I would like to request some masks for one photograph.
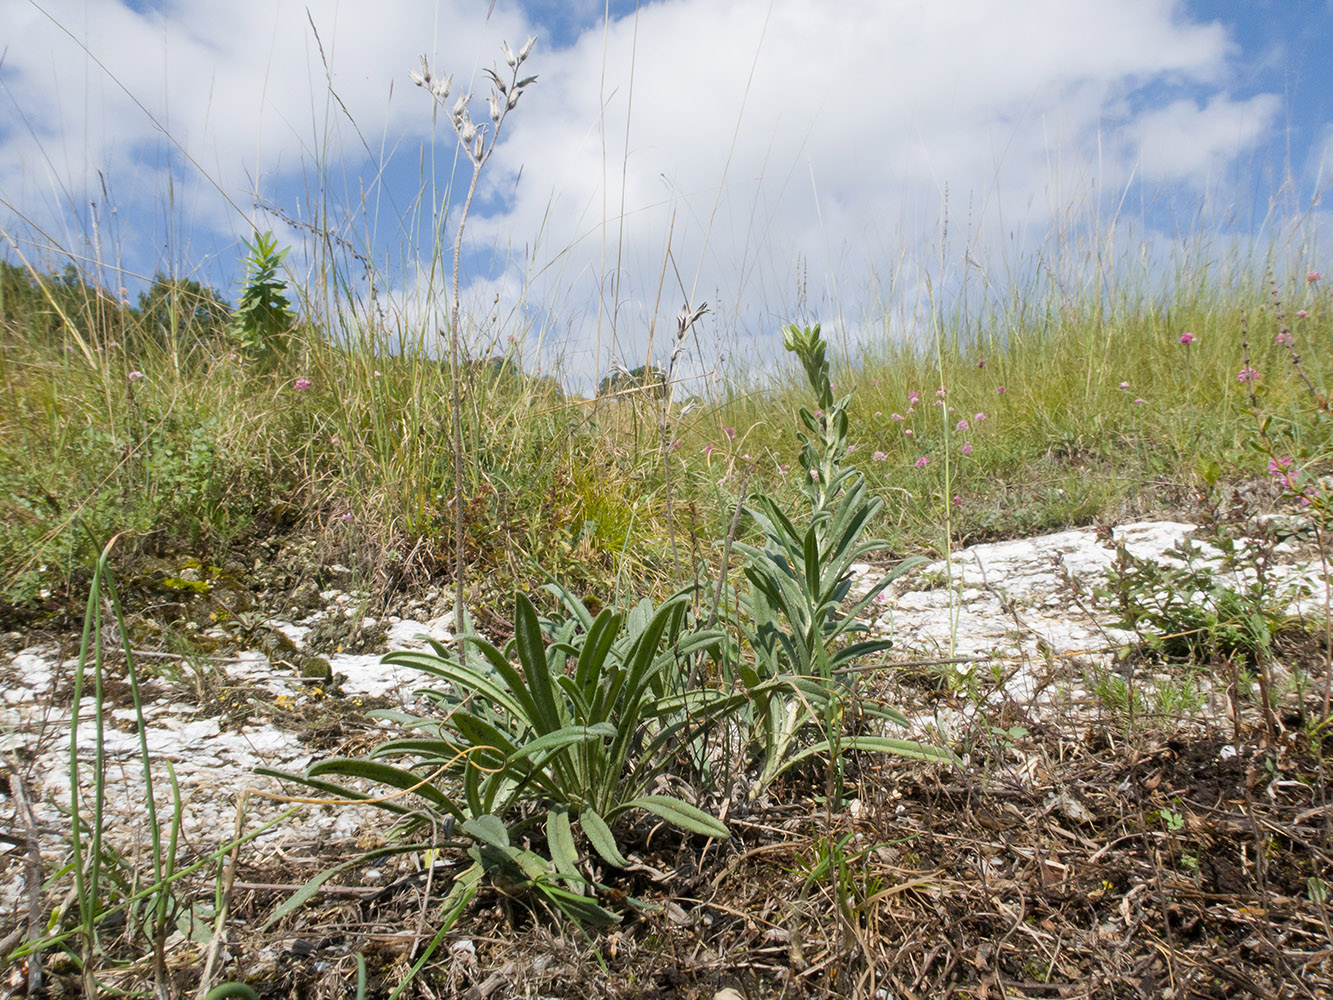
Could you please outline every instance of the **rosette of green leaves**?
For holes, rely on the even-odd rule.
[[[860,616],[897,577],[922,561],[905,559],[854,602],[847,605],[854,579],[851,565],[889,547],[887,540],[867,536],[871,525],[884,506],[881,498],[869,495],[861,472],[842,463],[847,453],[848,409],[853,394],[834,400],[826,345],[818,325],[811,328],[788,327],[784,332],[784,345],[798,356],[815,391],[818,411],[802,407],[799,462],[804,472],[802,489],[809,508],[800,523],[788,516],[771,496],[758,492],[744,508],[764,535],[764,545],[735,544],[748,561],[743,573],[750,587],[741,598],[742,624],[754,653],[753,663],[742,663],[738,671],[751,698],[753,727],[762,746],[763,766],[752,792],[756,796],[781,772],[810,755],[829,754],[836,759],[841,750],[858,749],[895,753],[925,760],[955,761],[951,752],[914,741],[874,736],[841,737],[841,714],[852,689],[841,669],[892,647],[889,638],[850,640],[867,630]],[[796,745],[800,732],[818,720],[824,722],[824,738],[805,746]],[[862,706],[862,710],[905,726],[907,719],[893,709]]]
[[[579,604],[572,619],[548,624],[553,637],[548,643],[532,601],[520,593],[515,600],[515,638],[502,649],[475,633],[464,637],[474,654],[460,660],[455,647],[432,643],[433,652],[387,653],[385,663],[412,667],[442,683],[415,692],[439,713],[426,716],[394,712],[375,712],[421,734],[384,743],[365,758],[337,758],[313,764],[298,781],[343,792],[328,776],[368,779],[412,795],[411,806],[398,797],[377,803],[397,813],[406,827],[442,823],[470,838],[475,865],[537,891],[580,920],[614,919],[589,898],[595,887],[580,868],[579,833],[600,859],[617,868],[628,864],[612,830],[619,820],[633,812],[647,812],[686,832],[722,839],[730,835],[722,821],[682,798],[651,793],[655,780],[675,760],[692,733],[742,706],[745,698],[705,689],[679,690],[685,664],[695,655],[706,655],[726,638],[720,631],[685,630],[686,600],[682,594],[655,609],[645,601],[627,614],[610,608],[593,617]],[[515,844],[544,836],[548,857]]]

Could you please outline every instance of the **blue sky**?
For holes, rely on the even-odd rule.
[[[257,225],[290,246],[294,281],[323,288],[315,230],[324,227],[365,261],[342,257],[352,317],[406,330],[438,328],[448,310],[438,263],[452,235],[435,235],[454,163],[453,133],[407,76],[421,56],[484,96],[481,70],[500,59],[500,42],[539,38],[527,68],[540,77],[508,122],[471,217],[464,271],[471,349],[481,355],[513,341],[530,367],[558,366],[573,384],[586,384],[610,365],[664,359],[682,300],[713,304],[687,361],[696,374],[772,359],[786,318],[819,319],[851,342],[918,334],[932,300],[975,276],[994,295],[1007,276],[1056,253],[1078,281],[1069,234],[1127,253],[1148,241],[1166,273],[1173,250],[1204,233],[1214,246],[1257,242],[1329,271],[1316,239],[1328,216],[1317,200],[1333,175],[1333,4],[1324,0],[1030,0],[1006,5],[987,0],[661,0],[640,5],[569,0],[498,1],[488,21],[485,0],[373,5],[353,0],[239,0],[225,5],[184,0],[14,0],[0,7],[0,224],[7,258],[59,265],[65,253],[132,296],[156,270],[195,276],[234,297],[242,239]]]

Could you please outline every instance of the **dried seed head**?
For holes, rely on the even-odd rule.
[[[420,69],[413,69],[408,74],[416,86],[423,87],[429,85],[432,78],[426,56],[422,54],[421,58]]]
[[[472,142],[473,138],[476,134],[476,129],[470,120],[464,119],[461,127],[459,130],[460,140],[466,145]]]
[[[533,48],[537,39],[535,36],[529,38],[518,54],[517,58],[518,64],[526,60]]]
[[[442,103],[447,100],[451,89],[452,79],[448,75],[436,81],[432,89],[433,95]]]
[[[524,88],[537,80],[537,76],[533,76],[524,78],[515,84],[515,89],[520,89]]]
[[[455,121],[461,121],[467,106],[469,95],[464,94],[459,97],[452,110],[452,115]]]
[[[503,54],[508,65],[512,68],[516,67],[518,60],[514,53],[506,41],[502,41]]]
[[[507,109],[511,110],[516,106],[521,92],[516,89],[511,93],[507,99]]]
[[[709,310],[707,302],[692,310],[687,302],[682,307],[677,317],[678,327],[677,339],[683,341],[689,329]]]
[[[488,98],[489,111],[491,119],[494,123],[498,124],[505,108],[504,99],[500,94],[493,92]]]
[[[480,161],[484,150],[484,136],[478,132],[473,142],[473,155],[474,159]]]

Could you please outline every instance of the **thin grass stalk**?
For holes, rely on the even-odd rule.
[[[159,880],[165,886],[174,870],[177,849],[182,822],[183,808],[179,785],[172,763],[168,760],[166,765],[172,792],[172,823],[167,850]],[[171,897],[171,893],[164,888],[157,897],[157,911],[155,915],[155,951],[161,976],[160,987],[164,1000],[170,1000],[168,971],[165,958],[168,933],[167,907]]]
[[[226,864],[225,855],[219,858],[218,863],[222,876],[215,893],[215,918],[213,935],[208,946],[204,969],[201,975],[197,996],[202,1000],[207,997],[209,985],[212,981],[214,967],[225,944],[225,929],[230,909],[231,890],[235,875],[248,796],[248,792],[243,795],[236,814],[233,838],[234,846],[230,853],[230,864]]]
[[[122,641],[136,718],[146,800],[146,808],[152,848],[154,883],[161,883],[164,872],[161,832],[158,822],[147,735],[147,726],[143,711],[142,695],[127,628],[110,568],[107,566],[104,572],[107,590]],[[178,807],[174,814],[171,834],[173,842],[178,834],[180,816]],[[165,920],[166,898],[159,898],[156,908],[161,920]],[[108,544],[101,559],[106,560],[112,547],[120,536],[116,536]],[[179,795],[177,790],[174,802],[179,807]],[[174,789],[176,785],[173,772],[171,778]]]
[[[108,907],[101,913],[105,917],[127,910],[134,905],[148,899],[164,887],[170,886],[204,868],[213,865],[240,846],[283,824],[299,811],[299,807],[292,807],[249,833],[221,845],[211,853],[198,861],[164,879],[161,885],[155,884],[132,893],[116,904]],[[82,924],[70,930],[25,943],[9,955],[9,959],[19,959],[67,941],[82,934]]]
[[[80,924],[74,933],[79,936],[83,966],[85,995],[96,997],[96,984],[88,980],[92,961],[92,938],[95,933],[96,906],[93,896],[96,892],[96,880],[85,870],[82,834],[82,816],[80,806],[78,724],[89,646],[94,634],[100,600],[100,581],[103,564],[100,560],[95,568],[89,594],[78,662],[76,669],[70,723],[71,727],[69,769],[71,836],[76,896],[80,911]]]

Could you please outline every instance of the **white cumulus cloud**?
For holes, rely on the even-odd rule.
[[[87,243],[89,209],[106,184],[126,241],[169,255],[247,234],[255,195],[308,222],[323,202],[366,212],[377,232],[359,238],[368,252],[410,257],[431,250],[430,214],[409,218],[447,186],[453,136],[406,76],[421,55],[484,94],[480,70],[499,59],[499,41],[542,35],[527,67],[540,76],[507,124],[470,222],[473,314],[528,315],[585,381],[614,361],[635,364],[663,359],[681,301],[712,302],[693,365],[707,369],[730,351],[764,359],[782,322],[799,312],[852,330],[876,328],[885,304],[910,314],[925,291],[947,217],[952,268],[1032,248],[1075,211],[1114,209],[1128,184],[1189,185],[1218,172],[1259,143],[1281,111],[1276,95],[1231,98],[1227,85],[1235,47],[1221,24],[1195,22],[1172,0],[842,0],[662,0],[571,34],[563,4],[498,2],[490,21],[476,0],[374,5],[344,0],[126,3],[121,0],[44,0],[3,5],[0,26],[9,46],[0,69],[0,192],[13,232],[20,215]],[[399,270],[389,301],[439,303],[439,284]],[[167,192],[177,197],[176,221],[168,225]]]

